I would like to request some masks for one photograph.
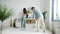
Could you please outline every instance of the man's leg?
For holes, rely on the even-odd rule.
[[[39,32],[40,28],[41,19],[40,17],[37,21],[37,29]]]
[[[35,27],[35,31],[37,31],[38,32],[40,28],[40,19],[38,19],[37,21],[36,19]]]
[[[46,30],[46,28],[43,17],[41,20],[42,20],[43,27],[44,29],[44,33]]]
[[[35,29],[36,31],[37,27],[36,24],[37,26],[37,21],[35,19]]]
[[[38,18],[40,19],[36,20],[35,27],[36,25],[36,31],[39,31],[40,27],[41,22],[43,24],[44,32],[46,31],[46,27],[44,21],[44,19],[42,18]]]

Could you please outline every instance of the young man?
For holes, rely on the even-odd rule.
[[[44,33],[46,29],[44,22],[43,16],[41,12],[39,12],[34,8],[36,7],[32,7],[31,9],[33,12],[34,17],[35,15],[36,23],[35,22],[36,26],[35,24],[36,31],[39,31],[40,25],[42,23],[44,27]]]

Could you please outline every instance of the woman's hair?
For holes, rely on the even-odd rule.
[[[26,14],[27,14],[27,12],[26,8],[23,8],[23,13]]]
[[[28,16],[26,8],[23,8],[23,13],[26,14],[26,18],[28,18]]]

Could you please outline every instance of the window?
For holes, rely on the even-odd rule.
[[[52,20],[56,21],[60,21],[60,0],[52,0]]]

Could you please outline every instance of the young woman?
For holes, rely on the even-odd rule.
[[[21,28],[25,28],[26,19],[27,15],[27,11],[26,8],[23,8],[23,13],[21,21]]]

